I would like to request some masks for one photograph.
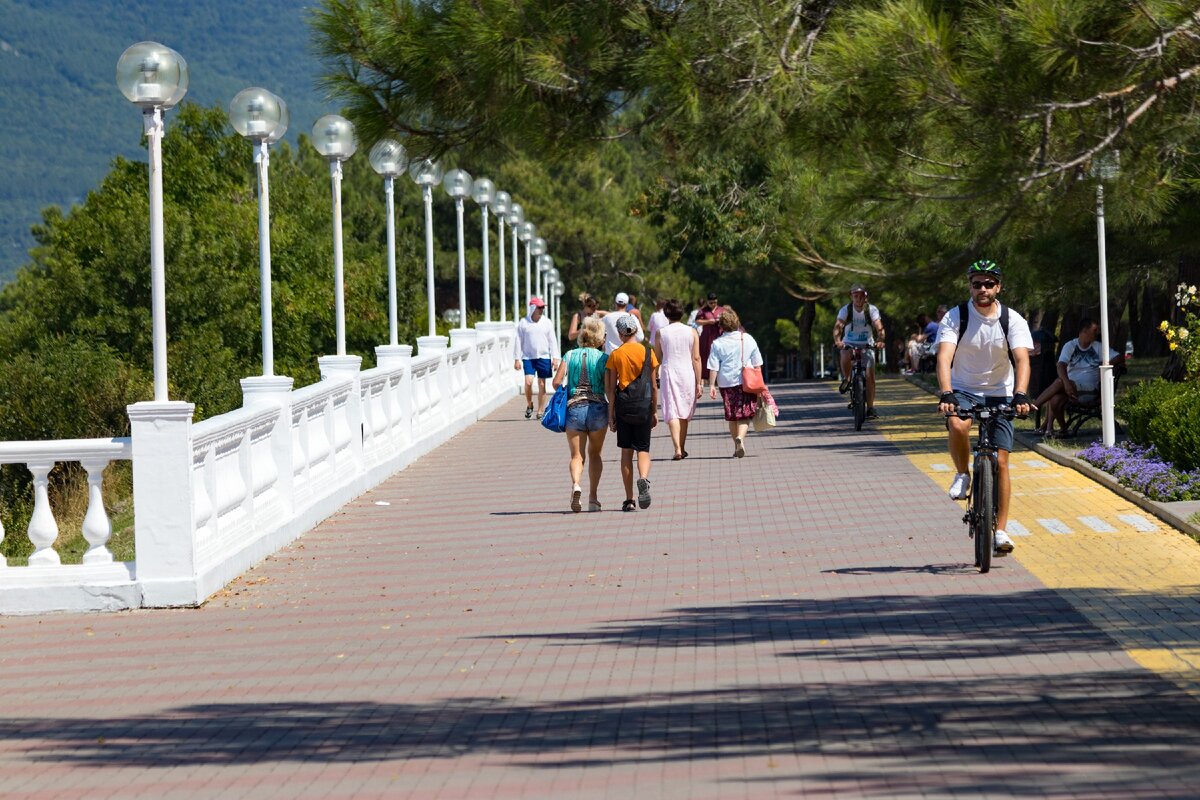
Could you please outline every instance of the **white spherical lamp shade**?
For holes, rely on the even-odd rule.
[[[565,285],[562,281],[558,281],[554,288],[554,292],[556,296],[561,296],[565,291]]]
[[[506,219],[511,207],[512,201],[509,193],[502,191],[497,191],[491,205],[492,210],[501,218]]]
[[[473,184],[472,176],[464,170],[460,169],[455,169],[445,174],[442,183],[447,193],[453,198],[458,199],[463,198],[470,194]]]
[[[552,267],[551,267],[546,270],[546,280],[552,284],[558,282],[561,276],[558,270]]]
[[[139,106],[169,108],[177,104],[188,91],[188,69],[186,61],[181,55],[172,49],[156,42],[142,41],[127,48],[118,60],[116,71],[116,83],[126,98]]]
[[[348,159],[355,153],[357,146],[352,123],[340,115],[330,114],[319,118],[314,124],[312,130],[312,143],[319,153],[327,159],[340,161]]]
[[[266,89],[259,87],[252,87],[239,92],[230,103],[229,112],[231,124],[239,134],[251,140],[272,143],[279,140],[286,132],[290,120],[286,104],[283,100]]]
[[[473,198],[477,204],[483,207],[489,207],[494,203],[496,195],[496,191],[494,183],[490,180],[486,178],[479,178],[474,181],[471,193]]]
[[[526,242],[530,242],[537,238],[536,233],[536,225],[529,221],[527,221],[522,224],[518,230],[518,236],[521,241]],[[530,254],[533,254],[531,249]]]
[[[523,208],[519,203],[513,202],[510,206],[507,218],[508,223],[515,228],[519,228],[524,222],[524,212]]]
[[[546,240],[540,237],[535,237],[530,244],[530,250],[532,256],[539,257],[547,253],[547,245]]]
[[[442,181],[443,170],[440,162],[427,158],[411,161],[409,167],[409,175],[416,184],[422,187],[428,187],[436,185]]]
[[[379,175],[392,178],[404,174],[408,163],[405,149],[398,141],[391,139],[383,139],[376,143],[369,153],[369,160],[372,167]]]

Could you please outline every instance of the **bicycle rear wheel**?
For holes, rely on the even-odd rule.
[[[861,372],[856,372],[853,378],[852,387],[852,399],[855,429],[857,431],[861,430],[863,424],[866,416],[865,385],[865,378]]]
[[[973,502],[974,516],[974,533],[977,563],[981,573],[987,573],[990,569],[993,550],[995,526],[995,486],[994,463],[988,458],[977,458],[975,464],[975,482]]]

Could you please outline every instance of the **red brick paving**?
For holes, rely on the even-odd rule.
[[[614,443],[610,441],[600,514],[569,514],[565,442],[522,416],[518,400],[413,465],[241,579],[201,609],[0,619],[0,795],[5,799],[259,797],[347,798],[614,797],[1195,797],[1200,783],[1200,704],[1140,666],[1063,600],[1009,558],[981,577],[965,563],[971,550],[955,505],[874,432],[856,434],[827,386],[779,387],[781,428],[748,441],[749,457],[736,461],[716,403],[704,403],[683,462],[671,462],[664,429],[656,436],[652,508],[624,515]]]

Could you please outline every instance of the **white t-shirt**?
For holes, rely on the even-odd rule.
[[[1023,348],[1032,351],[1033,345],[1027,321],[1016,311],[1009,309],[1008,338],[1007,343],[1000,322],[1001,304],[995,303],[996,313],[995,317],[984,317],[972,303],[968,303],[968,320],[962,341],[958,338],[959,320],[959,306],[953,307],[943,316],[939,326],[937,345],[947,342],[957,344],[951,374],[952,390],[968,392],[986,397],[1011,397],[1014,390],[1014,372],[1009,359],[1008,349]]]
[[[610,354],[623,343],[616,329],[616,322],[628,312],[617,311],[611,311],[602,318],[606,331],[606,337],[604,347],[604,352]],[[645,336],[642,327],[636,316],[628,315],[637,322],[638,328],[633,341],[644,342]]]
[[[1067,377],[1081,389],[1096,390],[1099,385],[1099,369],[1102,363],[1101,352],[1101,343],[1099,339],[1094,340],[1088,348],[1082,348],[1077,337],[1063,345],[1058,361],[1067,365]],[[1109,362],[1119,357],[1117,353],[1110,349]]]
[[[528,360],[545,359],[558,360],[560,356],[557,333],[554,326],[544,313],[535,323],[528,315],[518,322],[514,339],[514,360]]]
[[[651,316],[648,325],[650,339],[651,345],[655,345],[658,331],[670,324],[669,320],[662,310],[656,310]]]
[[[716,372],[716,386],[723,388],[742,385],[742,367],[747,366],[762,366],[763,358],[756,342],[750,334],[734,331],[724,333],[713,342],[706,365],[709,370]]]
[[[880,320],[879,310],[873,305],[867,304],[862,311],[854,310],[852,304],[847,304],[838,311],[837,318],[845,323],[845,327],[843,331],[843,341],[848,344],[871,347],[874,343],[874,323]]]

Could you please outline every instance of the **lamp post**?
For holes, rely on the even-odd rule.
[[[498,243],[499,265],[498,278],[500,309],[499,322],[505,322],[507,316],[505,255],[505,232],[507,217],[511,204],[511,197],[507,192],[497,191],[491,207],[497,215],[498,227]]]
[[[407,166],[407,159],[404,147],[397,141],[390,139],[382,139],[374,145],[369,154],[369,160],[374,171],[384,178],[386,214],[387,262],[389,314],[389,346],[394,347],[398,346],[397,291],[396,286],[394,188],[394,178],[403,175]]]
[[[514,310],[514,322],[518,321],[523,315],[521,310],[527,310],[528,298],[523,306],[519,301],[520,295],[518,285],[519,268],[518,251],[518,242],[524,222],[524,216],[523,207],[514,201],[511,205],[507,220],[512,229],[512,251],[511,266],[513,278],[513,292],[512,299]]]
[[[489,207],[494,201],[496,192],[494,183],[486,178],[479,178],[474,181],[471,191],[472,197],[481,210],[482,251],[483,295],[484,323],[491,323],[490,268],[489,236],[488,227]]]
[[[1103,444],[1111,448],[1115,443],[1114,396],[1114,380],[1109,356],[1110,350],[1108,311],[1104,198],[1104,180],[1114,180],[1119,174],[1119,151],[1114,150],[1100,153],[1093,159],[1090,170],[1093,177],[1097,179],[1097,220],[1100,308],[1101,345],[1100,392]]]
[[[269,145],[281,139],[288,127],[289,115],[285,102],[269,91],[259,87],[252,87],[239,92],[230,103],[229,112],[231,124],[238,133],[251,141],[254,148],[254,158],[257,168],[259,208],[260,299],[263,378],[274,376],[273,350],[272,287],[269,212]]]
[[[556,332],[560,348],[562,344],[561,315],[559,312],[561,304],[561,298],[565,290],[565,285],[555,276],[554,280],[548,280],[548,286],[552,287],[555,306],[555,312],[554,316]]]
[[[446,191],[455,201],[457,226],[458,290],[460,315],[458,324],[459,328],[465,328],[467,315],[464,232],[464,198],[470,194],[474,179],[463,169],[454,169],[444,175],[443,186]]]
[[[526,244],[525,253],[525,288],[526,294],[525,298],[527,306],[533,294],[532,289],[531,267],[532,255],[531,249],[533,241],[537,238],[536,231],[536,227],[532,221],[526,221],[520,226],[519,239]]]
[[[433,238],[432,225],[432,187],[441,182],[443,172],[440,163],[428,158],[412,161],[409,166],[409,175],[417,185],[421,187],[423,195],[426,239],[426,260],[428,331],[427,340],[433,344],[436,336],[436,319],[434,285]]]
[[[144,41],[128,47],[119,58],[116,68],[116,82],[123,95],[141,109],[145,134],[149,141],[149,180],[151,293],[154,402],[168,402],[163,223],[163,201],[161,144],[163,133],[163,111],[177,105],[188,90],[188,68],[185,59],[174,50],[159,43]]]
[[[336,356],[345,356],[345,326],[341,196],[342,161],[351,157],[356,150],[353,125],[340,115],[329,114],[317,119],[312,129],[312,141],[315,148],[329,162],[332,188],[333,247],[335,292]]]
[[[555,282],[548,277],[548,273],[553,267],[553,258],[544,251],[544,240],[539,239],[538,241],[542,242],[543,250],[542,254],[537,254],[537,250],[535,249],[537,271],[538,275],[539,293],[544,292],[548,292]]]
[[[553,304],[553,316],[557,323],[558,318],[561,312],[559,298],[553,291],[559,281],[559,274],[558,270],[553,268],[551,259],[549,264],[545,263],[551,256],[545,255],[538,257],[539,269],[543,270],[544,280],[547,293],[552,295],[554,299]]]

